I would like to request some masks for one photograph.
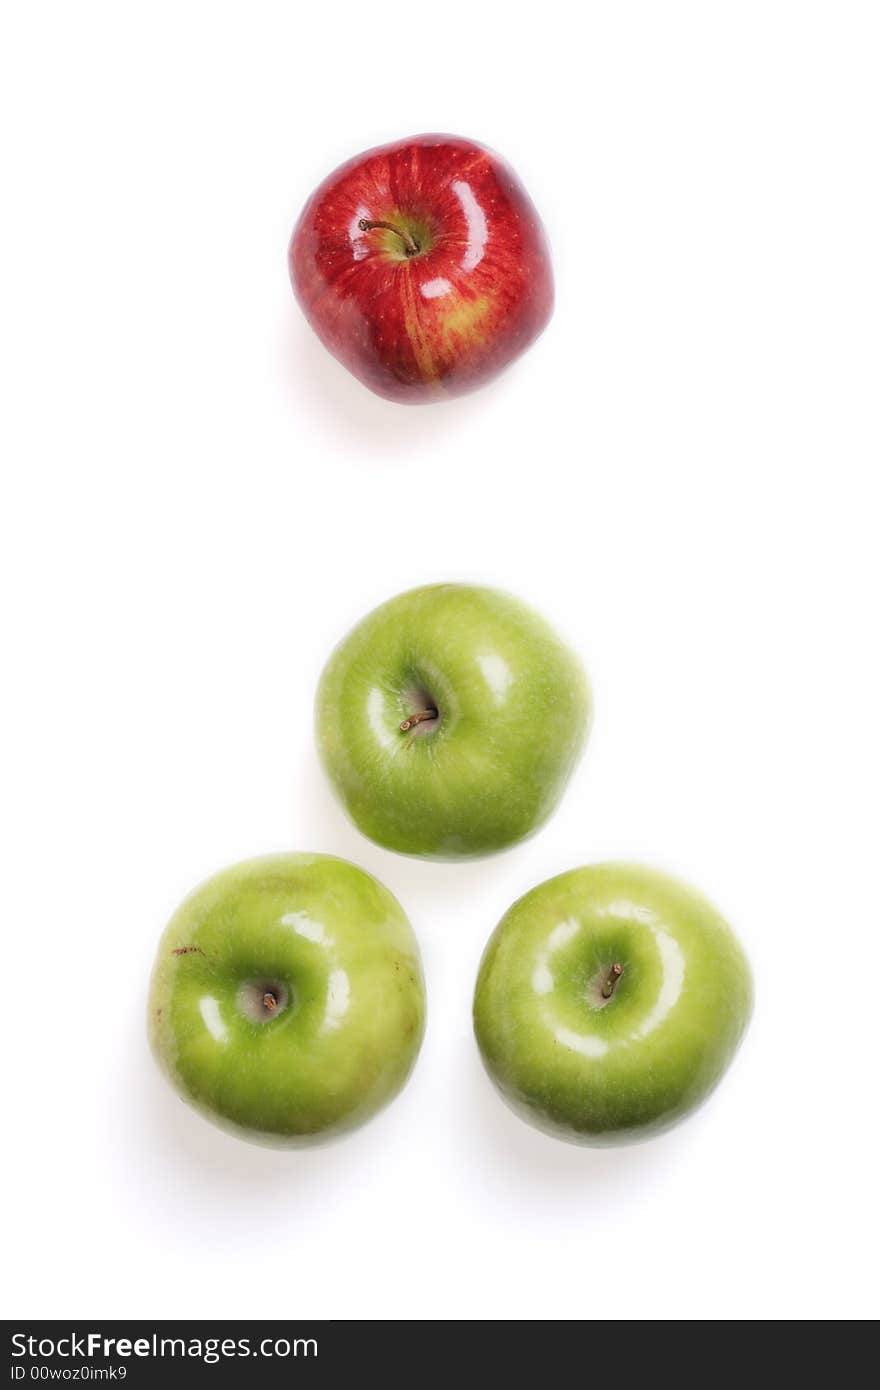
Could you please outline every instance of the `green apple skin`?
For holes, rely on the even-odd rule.
[[[650,1138],[680,1121],[713,1091],[733,1058],[749,1021],[753,996],[750,968],[735,935],[710,903],[686,885],[647,867],[610,863],[576,869],[546,881],[518,900],[499,923],[484,952],[475,989],[474,1014],[475,1035],[489,1076],[514,1110],[537,1128],[572,1142],[599,1147]]]
[[[247,1140],[280,1147],[296,1147],[340,1135],[367,1120],[399,1092],[416,1061],[425,1026],[425,992],[418,948],[412,929],[398,902],[375,878],[347,861],[327,855],[287,853],[260,858],[224,870],[197,888],[175,913],[160,941],[149,994],[148,1028],[152,1049],[162,1069],[183,1098],[213,1122]],[[266,988],[277,1001],[270,1014],[266,1006]]]
[[[404,854],[446,860],[480,857],[504,849],[536,831],[552,813],[581,754],[590,724],[591,698],[586,676],[576,657],[541,617],[511,595],[484,587],[447,583],[416,588],[392,599],[366,616],[333,652],[322,674],[316,698],[316,733],[321,759],[334,789],[357,827],[379,845]],[[408,719],[434,709],[437,716],[402,728]]]

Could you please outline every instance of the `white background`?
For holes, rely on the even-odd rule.
[[[876,1304],[878,856],[878,390],[880,301],[878,11],[869,3],[477,5],[103,4],[8,4],[2,34],[3,635],[4,991],[8,1315],[701,1318],[869,1316]],[[342,853],[375,873],[401,898],[423,944],[430,1026],[414,1079],[394,1105],[348,1141],[307,1154],[269,1152],[234,1141],[189,1113],[156,1073],[143,1037],[145,989],[159,930],[189,888],[227,862],[286,847]],[[642,858],[696,882],[735,923],[756,967],[758,1010],[740,1057],[708,1107],[664,1140],[595,1153],[548,1140],[506,1112],[483,1076],[470,1032],[470,994],[485,938],[514,897],[555,872],[604,857]],[[595,684],[596,720],[587,756],[551,826],[511,854],[462,868],[407,861],[372,846],[344,821],[318,771],[310,727],[314,686],[329,649],[367,609],[407,586],[454,577],[509,587],[544,611],[582,652]],[[554,246],[559,307],[546,336],[502,381],[458,404],[407,409],[375,399],[326,355],[301,318],[286,281],[286,240],[304,198],[337,162],[376,142],[437,128],[483,139],[511,159],[542,212]]]

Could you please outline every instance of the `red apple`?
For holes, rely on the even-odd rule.
[[[391,400],[417,403],[441,400],[483,385],[526,349],[546,326],[553,308],[553,284],[546,238],[535,208],[514,173],[499,156],[471,141],[444,135],[423,135],[368,151],[345,163],[322,183],[304,207],[290,242],[289,263],[293,288],[305,315],[328,350],[368,387]]]

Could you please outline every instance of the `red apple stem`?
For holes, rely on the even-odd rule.
[[[622,974],[623,968],[620,963],[614,963],[611,967],[608,975],[601,989],[601,995],[606,1000],[611,998]]]
[[[410,257],[418,254],[420,250],[419,244],[415,240],[406,230],[386,221],[376,220],[360,219],[358,226],[360,230],[365,231],[376,229],[381,229],[389,231],[397,235],[403,243],[406,255]]]
[[[399,726],[401,731],[405,732],[412,728],[420,723],[436,719],[438,714],[436,709],[418,711],[407,717]]]

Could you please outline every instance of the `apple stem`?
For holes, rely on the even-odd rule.
[[[611,998],[622,974],[622,965],[619,963],[614,963],[611,967],[608,975],[601,989],[601,995],[606,1000]]]
[[[270,1013],[274,1012],[278,1005],[278,1000],[275,994],[271,991],[266,991],[263,996],[262,1002],[265,1009]]]
[[[399,727],[402,732],[407,731],[420,723],[436,719],[438,715],[437,709],[428,709],[415,712],[402,721]]]
[[[369,231],[375,229],[381,229],[390,231],[398,236],[403,243],[407,257],[419,254],[420,247],[411,234],[404,229],[386,221],[378,220],[359,219],[358,226],[361,231]]]

